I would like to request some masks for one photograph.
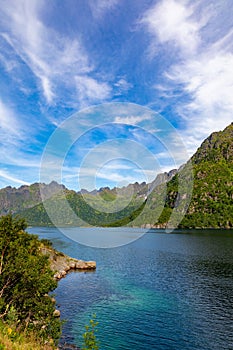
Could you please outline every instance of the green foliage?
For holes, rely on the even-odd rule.
[[[207,138],[192,158],[194,177],[194,183],[192,196],[190,204],[186,214],[180,224],[181,228],[233,228],[233,137],[233,123],[222,132],[214,133]],[[179,196],[177,187],[178,173],[167,186],[167,195],[164,210],[158,222],[168,222],[168,207],[171,213]],[[183,170],[179,173],[182,175]]]
[[[158,227],[165,227],[171,218],[171,214],[177,214],[179,223],[179,210],[184,212],[187,210],[186,214],[178,226],[184,228],[233,228],[233,123],[224,130],[224,131],[210,135],[203,143],[191,160],[165,185],[157,186],[148,197],[146,209],[136,220],[136,224],[139,226],[147,224]],[[191,172],[188,170],[192,160],[193,170],[193,192],[191,193],[187,185],[190,181]],[[186,209],[186,199],[192,195],[189,207]],[[178,202],[180,204],[176,210]]]
[[[96,315],[94,314],[89,322],[89,323],[90,324],[85,326],[86,331],[83,335],[84,341],[84,345],[82,348],[82,350],[98,350],[99,348],[99,343],[97,339],[95,334],[97,331],[96,326],[97,328],[98,322],[95,321],[96,317]]]
[[[43,225],[50,226],[54,224],[58,226],[74,225],[81,226],[85,223],[85,225],[100,226],[121,226],[126,224],[140,213],[143,202],[142,198],[133,197],[129,204],[123,196],[117,202],[111,201],[109,193],[107,193],[108,199],[103,200],[102,197],[87,195],[87,200],[81,195],[73,191],[66,191],[63,196],[55,196],[47,200],[44,207],[42,203],[32,208],[23,211],[19,214],[26,218],[30,225]],[[53,224],[46,211],[47,207],[53,218]],[[118,208],[123,207],[123,210]],[[69,206],[67,209],[67,202]],[[125,202],[125,208],[124,205],[124,200]]]
[[[40,240],[40,241],[44,246],[48,247],[52,247],[53,244],[51,243],[53,242],[48,239],[43,238],[43,239]]]
[[[23,186],[18,190],[8,187],[0,191],[0,212],[9,211],[8,198],[13,197],[10,202],[10,209],[26,218],[30,225],[61,226],[110,226],[144,226],[149,225],[164,228],[173,215],[171,224],[180,222],[180,214],[185,213],[188,200],[191,195],[188,185],[193,172],[188,171],[190,165],[193,164],[194,178],[194,185],[191,202],[187,212],[179,227],[212,227],[229,228],[233,227],[233,212],[232,208],[233,196],[233,123],[224,130],[211,134],[202,144],[188,163],[167,183],[168,177],[164,176],[164,180],[150,192],[146,202],[144,201],[148,187],[144,184],[133,184],[121,189],[114,189],[104,188],[94,194],[86,192],[81,194],[64,188],[54,182],[49,185],[44,185],[47,200],[43,204],[38,198],[39,183],[29,186]],[[128,196],[129,192],[134,194],[128,203]],[[53,216],[53,223],[46,210]]]
[[[232,163],[233,159],[233,144],[232,140],[233,136],[233,123],[232,123],[222,131],[212,133],[202,144],[192,158],[193,164],[198,164],[204,161],[213,162],[218,162],[222,160],[225,160]]]
[[[31,235],[24,231],[26,227],[25,221],[21,219],[15,219],[10,215],[0,218],[0,250],[1,254],[0,259],[0,318],[7,322],[16,326],[17,330],[34,331],[42,339],[58,339],[60,335],[60,320],[53,316],[54,308],[54,304],[47,293],[56,288],[57,284],[53,277],[53,272],[51,271],[47,257],[41,254],[39,248],[41,243],[36,236]]]
[[[36,335],[32,333],[28,334],[28,332],[19,332],[15,326],[4,323],[0,320],[0,350],[54,350],[55,348],[54,343],[51,341],[45,344],[46,343],[41,342],[37,339]]]
[[[117,198],[117,194],[115,190],[111,190],[108,188],[105,189],[100,192],[100,196],[104,201],[108,201],[111,202],[116,200]]]

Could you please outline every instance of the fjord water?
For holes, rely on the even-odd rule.
[[[38,234],[42,238],[48,238],[52,241],[55,248],[73,257],[86,260],[97,260],[97,272],[83,273],[75,272],[60,281],[55,292],[57,303],[60,309],[62,318],[67,320],[63,328],[63,340],[81,347],[82,341],[82,332],[94,312],[99,323],[97,335],[100,342],[100,349],[127,350],[145,350],[149,349],[164,350],[228,350],[233,349],[233,231],[208,230],[202,231],[177,231],[168,235],[161,230],[151,230],[133,243],[117,248],[105,249],[86,247],[72,241],[55,228],[30,228],[29,232]],[[134,229],[118,228],[120,234],[137,234],[141,230]],[[81,228],[66,228],[77,236]],[[105,228],[103,232],[108,233],[110,229]]]

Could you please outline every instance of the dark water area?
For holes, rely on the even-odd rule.
[[[105,249],[87,247],[71,240],[57,229],[53,228],[30,228],[29,232],[38,234],[42,238],[48,238],[52,241],[55,248],[75,258],[87,260],[94,260],[98,263],[96,272],[85,273],[73,272],[59,282],[58,287],[55,291],[57,303],[61,313],[61,317],[68,321],[64,324],[62,340],[82,347],[82,334],[94,312],[99,322],[97,336],[100,342],[100,349],[125,350],[143,350],[147,349],[166,350],[228,350],[233,349],[233,231],[207,230],[178,231],[168,234],[160,230],[152,230],[133,242],[122,247]],[[127,228],[119,228],[120,234],[127,234]],[[76,235],[81,228],[73,228]],[[109,229],[102,229],[107,234]]]

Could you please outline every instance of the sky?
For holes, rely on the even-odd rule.
[[[54,179],[72,189],[119,186],[136,181],[152,181],[156,174],[179,166],[191,156],[211,132],[221,130],[231,123],[233,118],[233,27],[232,0],[201,1],[175,0],[11,0],[0,0],[0,187],[25,185],[41,181],[45,182]],[[184,149],[182,156],[177,151]]]

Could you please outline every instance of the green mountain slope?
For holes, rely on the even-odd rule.
[[[31,208],[40,203],[41,203],[41,195],[40,191],[42,190],[46,198],[50,198],[55,194],[65,188],[63,185],[59,185],[54,181],[49,184],[50,185],[35,183],[29,186],[25,185],[21,186],[20,188],[16,188],[9,186],[0,190],[0,215],[4,215],[6,214],[13,213],[13,214],[25,209]]]
[[[195,227],[220,227],[229,228],[233,227],[233,123],[224,130],[210,135],[203,143],[191,159],[194,171],[194,187],[192,199],[187,213],[181,224],[186,227],[188,226]]]
[[[233,124],[232,124],[222,131],[211,134],[202,144],[190,161],[192,164],[194,177],[192,198],[186,214],[179,226],[181,227],[204,228],[229,228],[233,227]],[[177,189],[177,184],[179,173],[168,184],[167,194],[164,211],[158,221],[153,223],[156,225],[165,225],[168,220],[171,213],[174,208],[174,204],[178,194]],[[185,170],[181,169],[180,174]]]
[[[107,199],[101,200],[97,195],[90,199],[90,194],[82,195],[70,190],[64,190],[42,203],[40,203],[32,208],[29,208],[16,213],[25,218],[30,225],[39,225],[52,226],[50,225],[63,226],[71,225],[76,226],[121,226],[121,221],[130,216],[144,203],[144,199],[134,196],[128,204],[124,197],[120,197],[121,205],[122,209],[119,208],[117,203],[113,202],[111,205],[110,197],[108,194]],[[126,223],[131,220],[126,219]]]
[[[26,218],[27,222],[31,225],[55,225],[60,226],[71,225],[86,226],[90,225],[99,226],[120,226],[124,225],[144,227],[166,227],[168,223],[175,226],[179,223],[179,227],[190,228],[200,227],[227,228],[233,227],[233,123],[224,130],[211,134],[202,144],[192,158],[178,171],[172,169],[169,173],[159,174],[151,184],[131,184],[126,187],[110,189],[108,187],[90,192],[82,190],[78,193],[54,182],[48,185],[42,184],[34,184],[30,186],[22,186],[18,189],[7,187],[0,191],[0,215],[12,212]],[[45,196],[45,200],[42,204],[40,193],[40,186]],[[190,180],[193,175],[193,191],[190,192]],[[185,208],[190,195],[189,206]],[[192,171],[189,170],[192,164]],[[182,215],[182,222],[179,215]]]

